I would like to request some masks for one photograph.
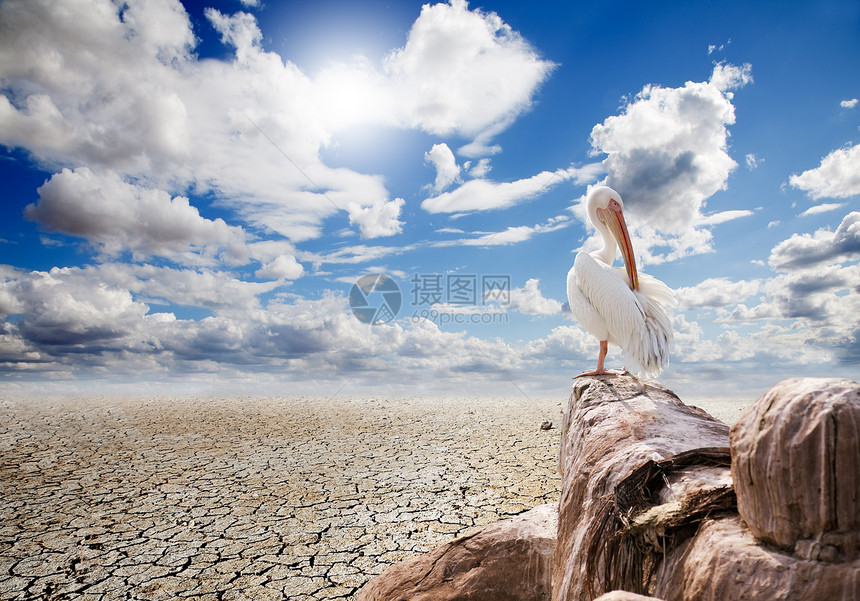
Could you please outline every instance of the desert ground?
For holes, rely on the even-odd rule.
[[[309,398],[0,397],[0,599],[290,599],[294,600],[351,599],[365,582],[395,562],[420,554],[485,524],[558,499],[558,427],[566,398],[539,400],[524,398]],[[541,431],[541,422],[549,420],[557,427]]]

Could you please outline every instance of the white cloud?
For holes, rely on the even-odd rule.
[[[814,199],[825,198],[844,198],[860,194],[860,144],[852,146],[847,146],[833,151],[823,158],[819,167],[805,171],[800,174],[794,174],[788,180],[793,187],[804,190]]]
[[[532,226],[508,226],[504,231],[484,233],[475,232],[475,237],[433,242],[431,246],[502,246],[522,242],[530,239],[536,234],[548,233],[570,226],[569,220],[565,215],[548,219],[545,223]]]
[[[53,2],[36,0],[23,2],[4,2],[0,9],[0,20],[5,34],[0,39],[0,72],[8,95],[0,95],[0,142],[29,149],[37,157],[51,164],[93,163],[120,169],[165,168],[173,162],[190,156],[186,108],[176,89],[176,71],[170,66],[186,63],[194,38],[188,17],[179,3],[166,0],[128,5],[120,22],[116,5],[102,0],[69,4],[58,10]]]
[[[326,263],[335,264],[357,264],[375,261],[388,256],[399,254],[420,247],[417,243],[400,247],[380,245],[365,245],[361,244],[341,248],[323,254],[301,251],[297,255],[300,260],[312,262],[316,268]]]
[[[216,9],[209,7],[204,12],[206,17],[220,34],[222,43],[235,47],[237,52],[237,59],[241,62],[248,62],[255,59],[252,55],[256,53],[262,38],[262,33],[257,25],[256,18],[248,13],[240,12],[230,15],[225,15]]]
[[[260,278],[281,279],[288,279],[293,280],[301,277],[304,271],[302,265],[297,262],[294,256],[290,255],[283,255],[275,258],[271,261],[267,263],[260,269],[255,272],[255,275]]]
[[[824,263],[831,263],[836,261],[854,258],[860,255],[860,212],[850,212],[842,221],[835,232],[825,228],[820,229],[812,234],[795,234],[772,249],[769,259],[770,266],[775,269],[788,271]]]
[[[716,51],[723,51],[727,45],[731,44],[731,38],[728,41],[718,46],[714,44],[708,45],[707,55],[711,55]]]
[[[245,285],[219,273],[190,273],[164,269],[112,265],[79,269],[55,269],[50,272],[26,272],[0,266],[0,290],[14,302],[0,304],[25,314],[0,333],[2,365],[84,375],[110,370],[114,376],[170,371],[174,376],[217,370],[220,374],[265,368],[288,380],[298,374],[303,378],[340,379],[347,373],[360,379],[384,372],[396,380],[405,381],[420,377],[458,382],[476,373],[497,374],[499,370],[524,367],[515,349],[500,341],[485,341],[458,333],[446,333],[429,321],[405,319],[387,326],[367,326],[351,315],[344,296],[326,292],[320,300],[273,300],[262,308],[256,298],[269,285]],[[198,320],[180,319],[168,312],[151,312],[150,306],[160,302],[159,293],[171,294],[172,302],[192,302],[197,306],[210,306],[215,314]],[[70,351],[78,358],[74,365],[64,364]],[[134,297],[146,293],[152,299],[144,303]],[[217,298],[219,304],[207,305],[206,298]],[[92,285],[93,277],[99,277],[100,285]],[[185,289],[175,287],[184,281]]]
[[[560,313],[562,308],[562,303],[556,300],[547,298],[543,296],[539,288],[539,280],[534,278],[528,280],[522,288],[518,288],[511,290],[510,303],[507,310],[518,312],[529,315],[551,315]]]
[[[852,99],[841,100],[840,105],[843,108],[852,109],[857,106],[858,102],[858,98],[854,98]]]
[[[764,290],[767,294],[766,302],[774,303],[781,319],[797,319],[804,325],[815,330],[819,339],[815,341],[821,346],[828,346],[827,340],[843,339],[849,337],[851,332],[857,328],[857,316],[860,309],[860,295],[855,294],[860,282],[860,270],[856,265],[818,265],[813,268],[799,269],[778,275],[764,285]]]
[[[759,158],[754,154],[750,153],[746,155],[745,160],[748,170],[754,170],[764,162],[764,159]]]
[[[534,198],[565,181],[573,180],[577,183],[585,183],[594,177],[595,169],[591,166],[579,168],[560,169],[554,172],[545,171],[531,177],[511,182],[495,182],[484,179],[469,180],[454,190],[424,200],[420,206],[429,213],[457,213],[508,208],[521,202]]]
[[[496,14],[469,10],[466,0],[451,0],[450,4],[425,5],[411,29],[405,46],[392,52],[385,61],[385,72],[395,87],[400,106],[406,109],[403,119],[411,126],[439,135],[459,134],[484,140],[488,132],[497,133],[508,126],[517,115],[530,107],[533,93],[554,67],[551,62],[541,59],[525,40]]]
[[[706,228],[726,219],[744,216],[738,211],[708,218],[701,213],[707,198],[726,187],[728,176],[737,165],[727,152],[728,127],[736,121],[729,90],[752,82],[750,65],[739,66],[716,64],[709,82],[688,82],[678,89],[648,85],[626,106],[621,114],[610,117],[593,128],[590,138],[595,152],[608,154],[603,164],[608,175],[604,183],[618,190],[625,202],[625,210],[631,215],[629,225],[648,246],[636,248],[652,261],[659,262],[711,250],[711,234]],[[670,248],[654,254],[651,249]]]
[[[482,158],[469,168],[469,175],[474,178],[484,178],[488,174],[491,169],[490,163],[491,159],[487,158]]]
[[[837,210],[845,206],[845,203],[824,203],[809,208],[802,212],[799,216],[802,217],[809,216],[832,211]]]
[[[731,90],[745,85],[753,81],[750,64],[745,64],[740,67],[734,65],[723,63],[717,63],[713,71],[709,83],[721,92],[727,92]]]
[[[675,290],[676,297],[682,310],[686,310],[698,308],[721,308],[737,304],[746,299],[758,293],[761,285],[758,280],[744,281],[733,281],[726,278],[708,278],[695,286],[679,288]]]
[[[14,298],[14,310],[24,315],[18,323],[7,325],[6,332],[13,332],[26,348],[39,349],[39,361],[54,352],[61,353],[76,348],[103,349],[114,345],[124,346],[124,340],[139,333],[148,309],[147,305],[134,301],[128,290],[109,285],[99,280],[95,285],[92,280],[76,277],[77,270],[55,268],[48,272],[24,273],[4,267],[2,271],[3,287],[7,295]]]
[[[84,237],[102,253],[114,256],[127,251],[138,257],[159,256],[190,263],[208,263],[214,260],[216,254],[229,263],[246,263],[251,256],[241,228],[227,225],[222,219],[211,220],[203,218],[184,196],[171,198],[167,192],[126,183],[115,173],[107,171],[98,175],[84,166],[75,170],[64,169],[39,188],[39,202],[26,207],[25,216],[50,230]]]
[[[401,232],[403,223],[398,220],[405,201],[401,197],[393,200],[374,203],[370,206],[366,206],[356,203],[347,204],[350,222],[357,224],[363,237],[372,238],[383,236],[390,236]]]
[[[737,219],[754,215],[754,211],[745,209],[740,210],[731,210],[723,211],[707,215],[703,215],[698,222],[701,225],[711,226],[723,223]]]
[[[340,382],[347,374],[356,386],[377,381],[382,373],[388,382],[445,382],[452,386],[506,378],[532,382],[551,364],[556,387],[559,367],[569,366],[573,373],[592,365],[597,353],[597,342],[577,326],[558,326],[545,336],[515,344],[477,339],[462,332],[445,332],[432,322],[404,317],[386,326],[367,326],[351,316],[344,295],[326,292],[319,300],[277,298],[262,306],[258,296],[274,284],[250,284],[237,281],[227,274],[138,266],[104,265],[98,267],[55,269],[50,272],[25,272],[0,265],[0,309],[21,312],[22,318],[8,322],[0,335],[0,369],[37,372],[41,381],[46,374],[86,376],[110,371],[113,379],[162,373],[174,378],[248,378],[287,382],[297,377]],[[674,357],[683,357],[684,364],[779,360],[780,364],[798,365],[856,358],[856,338],[850,337],[860,306],[858,295],[846,293],[860,284],[860,275],[855,268],[828,268],[827,272],[787,276],[766,285],[767,301],[750,309],[739,305],[723,324],[740,319],[799,319],[798,326],[767,325],[752,335],[728,329],[715,339],[706,338],[699,325],[676,314]],[[213,314],[198,320],[182,319],[167,311],[154,312],[164,302],[210,308]],[[543,311],[552,310],[536,282],[524,285],[521,306]],[[740,281],[731,295],[732,302],[743,296]],[[76,362],[68,362],[68,353],[74,353]]]
[[[776,319],[780,318],[779,312],[775,305],[771,303],[764,303],[751,308],[742,303],[740,303],[729,312],[725,312],[723,317],[719,321],[749,321],[767,319]]]
[[[5,84],[0,96],[0,143],[26,149],[47,168],[86,166],[95,172],[111,169],[127,181],[141,182],[173,193],[191,188],[211,195],[251,226],[267,233],[276,232],[296,242],[320,236],[324,220],[342,210],[365,237],[386,236],[401,232],[400,209],[404,201],[389,196],[382,177],[326,166],[319,154],[340,128],[356,123],[380,124],[459,136],[485,145],[531,105],[533,94],[554,67],[495,14],[469,10],[464,0],[424,7],[402,48],[392,51],[381,66],[362,61],[333,65],[313,78],[261,46],[262,35],[254,16],[241,12],[229,16],[211,8],[204,14],[235,53],[234,60],[198,60],[193,52],[196,41],[188,15],[176,0],[133,1],[121,6],[106,0],[83,0],[59,10],[48,0],[9,0],[0,4],[0,74]]]
[[[426,162],[433,164],[436,170],[436,176],[433,188],[435,191],[440,192],[458,179],[460,172],[460,167],[457,163],[453,153],[445,143],[435,144],[430,151],[426,152],[424,157]]]
[[[565,361],[578,360],[582,363],[596,362],[598,351],[598,342],[582,328],[575,326],[557,326],[545,337],[528,342],[523,349],[523,356],[557,361]]]
[[[705,199],[724,188],[729,174],[736,164],[727,152],[727,126],[735,123],[734,107],[723,92],[726,86],[735,81],[727,67],[718,65],[712,78],[720,84],[687,82],[682,88],[645,87],[620,115],[608,118],[592,130],[591,139],[595,150],[610,155],[603,161],[608,173],[607,184],[618,190],[624,199],[626,208],[644,222],[658,227],[664,232],[675,232],[693,226]]]
[[[272,291],[280,286],[280,282],[248,282],[237,279],[233,273],[207,269],[181,269],[148,265],[134,265],[115,263],[109,263],[94,267],[54,269],[50,272],[63,285],[77,286],[88,281],[98,281],[109,287],[124,289],[136,296],[137,300],[153,305],[177,305],[203,308],[221,315],[242,315],[250,311],[260,309],[259,295]]]

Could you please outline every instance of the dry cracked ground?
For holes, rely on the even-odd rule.
[[[395,562],[420,554],[480,526],[558,499],[557,472],[558,430],[540,431],[542,420],[560,421],[560,400],[395,399],[183,398],[4,398],[0,398],[0,599],[198,599],[351,599],[365,582]]]

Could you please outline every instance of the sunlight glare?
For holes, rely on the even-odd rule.
[[[333,134],[346,128],[361,125],[390,125],[394,123],[385,77],[377,71],[362,57],[357,57],[348,63],[336,63],[323,70],[315,80],[318,108],[323,125],[329,133]]]

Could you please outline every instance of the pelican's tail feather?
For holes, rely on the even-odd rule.
[[[643,321],[641,327],[637,329],[624,350],[625,366],[631,371],[643,374],[648,377],[656,377],[665,369],[669,362],[669,351],[673,335],[672,322],[662,303],[672,305],[676,304],[673,292],[662,282],[649,276],[643,288],[640,278],[640,290],[634,291],[638,303],[641,308]]]

